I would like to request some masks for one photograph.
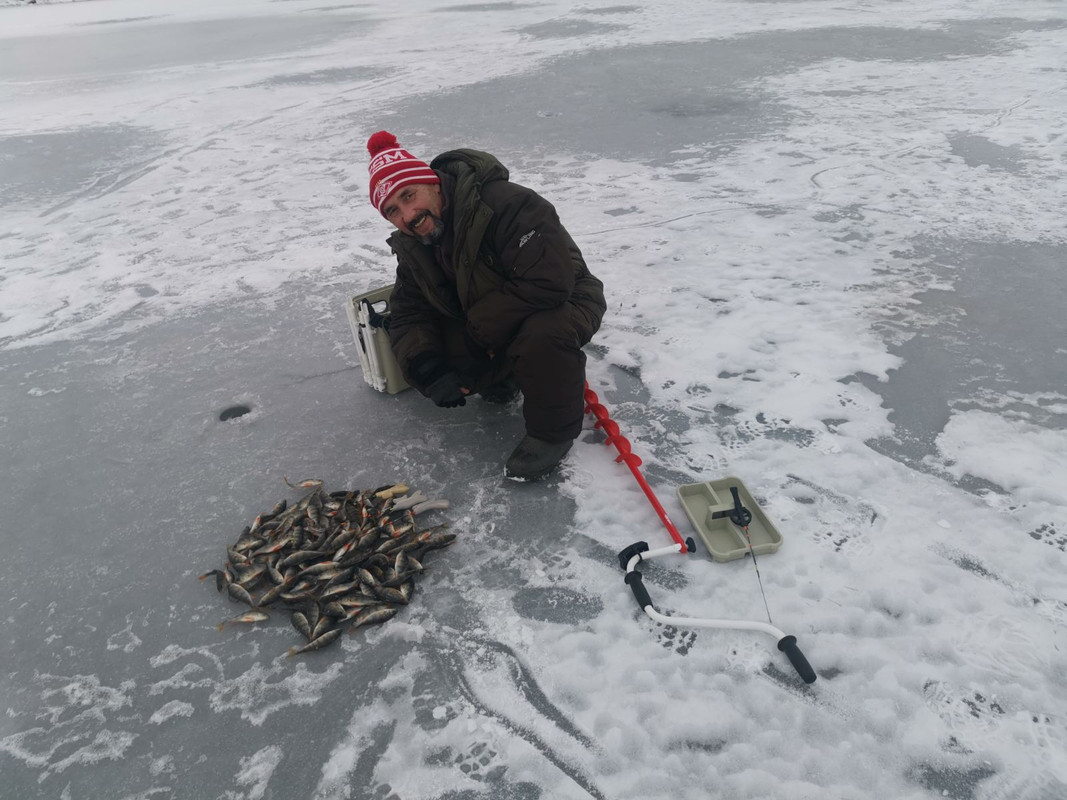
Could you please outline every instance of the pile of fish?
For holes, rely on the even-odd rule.
[[[251,610],[218,624],[219,631],[232,624],[261,622],[269,617],[266,609],[281,605],[289,611],[291,623],[308,641],[287,651],[289,656],[321,649],[337,640],[346,625],[351,632],[361,626],[384,622],[394,616],[413,596],[416,577],[423,573],[423,556],[429,551],[453,544],[457,536],[444,532],[445,525],[416,531],[415,516],[424,511],[449,506],[446,500],[431,500],[401,484],[363,491],[325,492],[322,480],[307,480],[294,484],[285,479],[288,486],[311,491],[291,506],[284,500],[256,518],[227,549],[228,560],[224,567],[200,575],[200,581],[214,575],[217,589],[234,600],[249,605]]]

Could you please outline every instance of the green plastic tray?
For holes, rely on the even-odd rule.
[[[728,515],[735,508],[730,488],[736,487],[743,506],[751,512],[752,518],[748,526],[748,532],[753,552],[758,556],[776,552],[782,543],[782,536],[763,511],[740,479],[731,476],[716,480],[680,486],[677,490],[677,495],[688,517],[713,558],[718,561],[729,561],[743,558],[749,551],[748,541],[743,530],[728,519]]]

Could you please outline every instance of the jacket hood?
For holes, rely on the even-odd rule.
[[[458,179],[473,178],[474,183],[481,184],[496,180],[509,180],[509,173],[506,167],[493,155],[480,151],[469,149],[456,149],[438,155],[430,164],[432,169],[453,175]]]

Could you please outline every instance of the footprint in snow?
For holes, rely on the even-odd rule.
[[[454,759],[454,764],[466,775],[475,781],[484,782],[499,783],[508,769],[502,762],[497,751],[489,741],[475,741]]]
[[[1005,709],[992,694],[971,688],[962,688],[946,682],[930,680],[923,686],[923,696],[927,706],[939,716],[949,729],[952,738],[960,746],[969,750],[983,748],[996,738],[1000,723],[1005,714]]]
[[[761,439],[769,439],[791,444],[804,448],[812,446],[816,437],[815,431],[792,425],[789,420],[768,418],[763,412],[758,412],[753,419],[744,419],[719,427],[718,434],[724,449],[735,451],[745,451],[752,442]]]
[[[1060,551],[1067,552],[1067,532],[1063,533],[1059,532],[1054,523],[1046,523],[1041,525],[1033,531],[1028,532],[1029,537],[1054,547]]]
[[[817,544],[838,553],[857,554],[866,550],[871,546],[872,536],[880,531],[886,523],[886,516],[868,502],[842,494],[795,475],[789,475],[783,490],[793,501],[811,509],[806,516],[814,518],[816,524],[807,526],[810,535]]]

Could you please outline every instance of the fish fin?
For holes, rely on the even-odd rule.
[[[225,622],[222,622],[216,625],[216,629],[220,632],[225,630],[226,624]]]

